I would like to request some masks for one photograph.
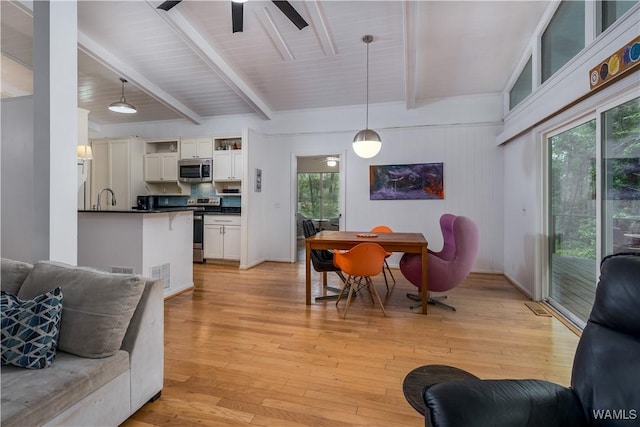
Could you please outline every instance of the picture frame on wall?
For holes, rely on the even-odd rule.
[[[444,163],[421,163],[419,164],[375,165],[370,165],[370,200],[444,200]]]
[[[262,186],[262,170],[256,167],[255,171],[255,175],[254,188],[255,192],[261,192]]]

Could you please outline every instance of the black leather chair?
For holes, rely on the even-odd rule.
[[[346,279],[340,268],[334,265],[333,260],[333,253],[328,250],[312,250],[310,256],[314,270],[324,273],[323,278],[323,286],[329,290],[340,293],[341,289],[328,287],[326,283],[326,272],[335,272],[340,278],[343,283],[345,283]],[[317,234],[317,230],[312,220],[302,220],[302,227],[305,238],[310,237]],[[316,300],[338,299],[338,295],[329,295],[327,296],[317,297]]]
[[[425,406],[425,426],[450,427],[485,426],[490,427],[540,427],[621,426],[628,427],[640,425],[640,255],[627,253],[614,255],[604,259],[601,265],[601,275],[590,317],[578,344],[572,369],[571,388],[541,380],[462,380],[438,383],[424,388],[422,393]]]

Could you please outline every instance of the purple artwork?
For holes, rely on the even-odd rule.
[[[370,200],[391,200],[424,199],[440,200],[444,198],[443,171],[443,163],[424,163],[420,164],[390,165],[374,165],[370,166]]]

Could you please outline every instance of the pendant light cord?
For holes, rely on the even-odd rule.
[[[369,43],[371,42],[366,42],[366,127],[364,128],[369,129],[368,124],[368,118],[369,106],[368,108],[369,100]]]

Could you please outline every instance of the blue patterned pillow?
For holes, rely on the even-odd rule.
[[[23,300],[14,295],[2,291],[0,295],[1,327],[1,365],[12,365],[32,369],[46,368],[52,364],[55,357],[59,333],[63,298],[62,291],[60,287],[29,300]]]

